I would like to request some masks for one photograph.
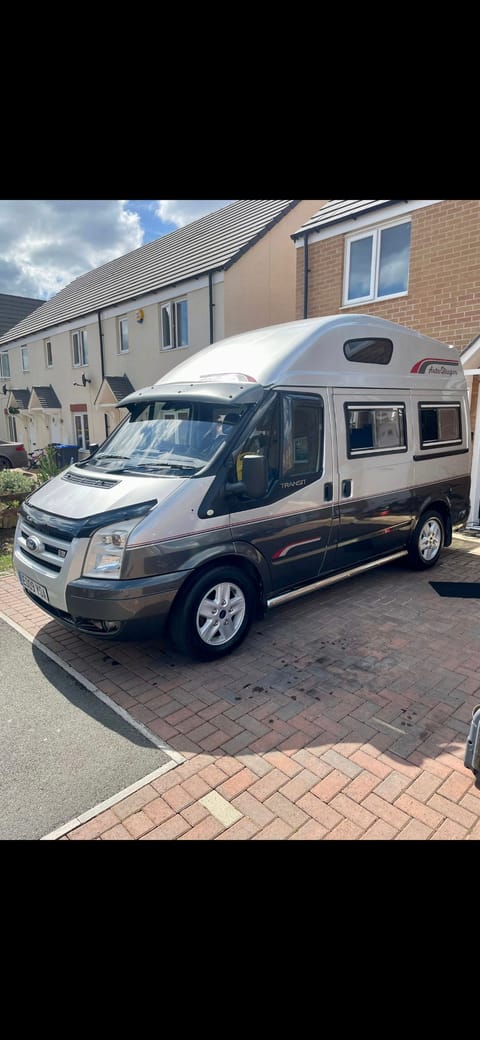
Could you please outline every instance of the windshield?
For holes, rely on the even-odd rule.
[[[129,471],[143,474],[154,473],[194,473],[206,467],[223,446],[231,440],[235,428],[249,406],[241,406],[229,410],[229,406],[205,402],[177,401],[156,401],[137,406],[125,422],[117,428],[88,462],[88,466],[116,472]]]

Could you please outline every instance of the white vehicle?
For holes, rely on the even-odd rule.
[[[456,349],[384,320],[367,315],[343,314],[282,324],[237,335],[200,351],[150,387],[134,392],[120,403],[130,414],[89,459],[73,465],[35,491],[21,507],[14,546],[14,565],[26,594],[50,615],[81,632],[108,638],[166,632],[177,649],[196,658],[219,658],[240,644],[256,613],[404,555],[418,568],[431,568],[468,515],[470,486],[470,423],[466,382]]]

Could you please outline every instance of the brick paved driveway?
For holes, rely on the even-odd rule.
[[[125,796],[125,792],[51,836],[64,840],[242,840],[315,839],[350,840],[467,840],[480,838],[480,789],[462,761],[473,707],[480,702],[480,598],[442,598],[433,590],[429,581],[480,582],[480,540],[457,537],[432,572],[413,572],[402,562],[379,569],[275,609],[254,626],[242,647],[221,662],[191,663],[170,652],[165,643],[106,644],[71,634],[30,604],[11,573],[0,578],[0,616],[24,631],[163,740],[175,752],[169,771]]]

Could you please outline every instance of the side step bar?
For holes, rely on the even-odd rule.
[[[338,574],[326,578],[319,581],[272,598],[267,601],[267,607],[272,608],[307,594],[336,583],[345,579],[367,571],[398,559],[408,554],[407,550],[402,550],[396,553],[378,560],[372,561]]]

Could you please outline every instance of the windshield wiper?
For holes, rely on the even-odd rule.
[[[168,461],[157,461],[159,462],[141,463],[134,466],[135,470],[165,469],[172,469],[181,470],[194,471],[199,467],[192,465],[188,465],[178,462]]]
[[[118,460],[125,461],[129,461],[129,457],[120,455],[101,454],[94,456],[94,461]]]

